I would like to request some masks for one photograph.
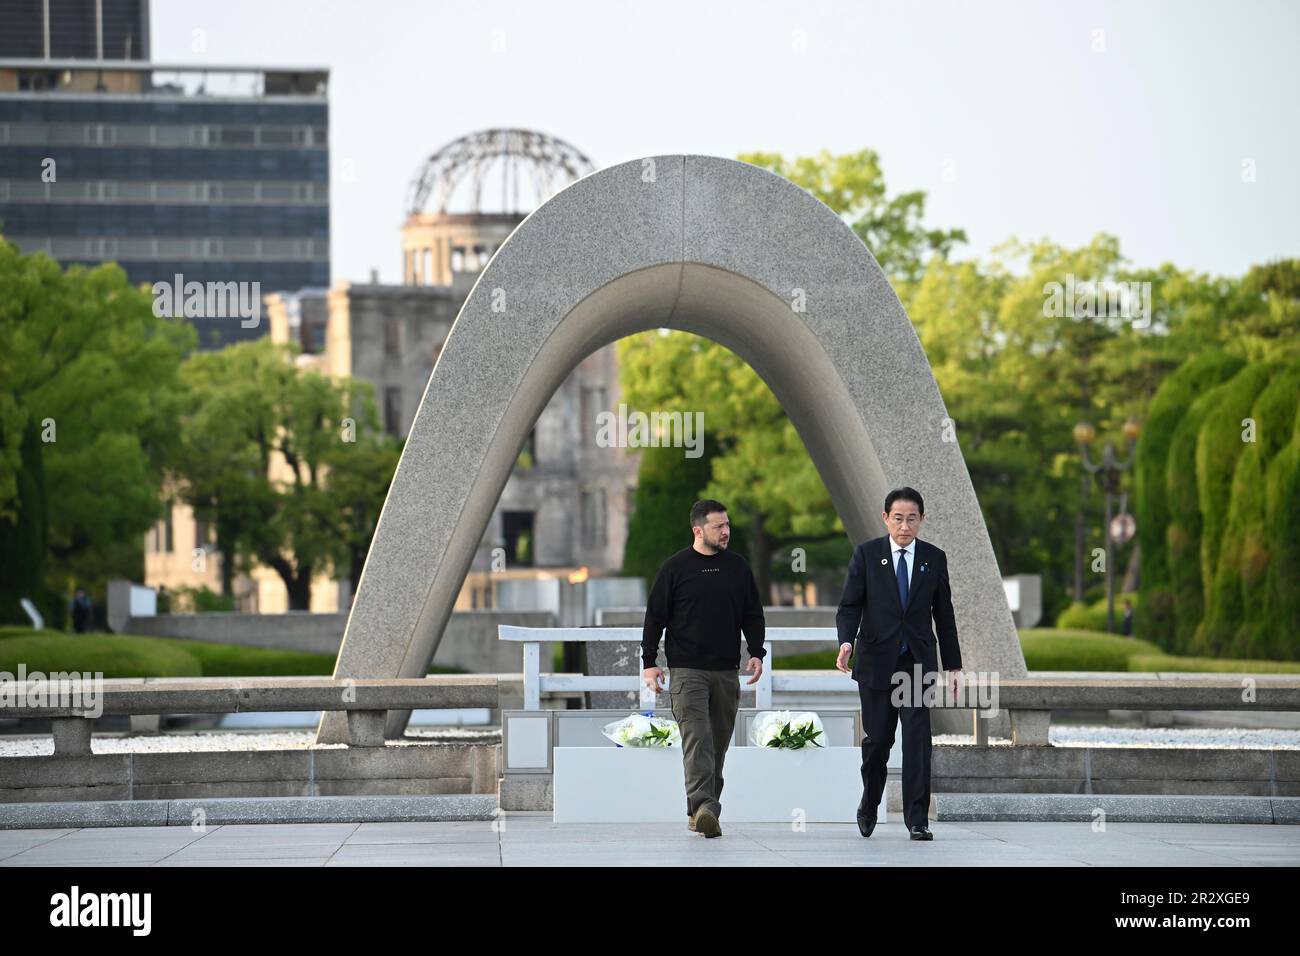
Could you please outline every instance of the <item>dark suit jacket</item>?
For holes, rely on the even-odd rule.
[[[858,544],[853,553],[837,615],[839,641],[854,645],[852,678],[875,690],[890,690],[902,636],[906,635],[909,647],[926,672],[938,671],[937,643],[945,669],[960,669],[962,665],[945,552],[917,538],[907,608],[900,607],[896,574],[890,553],[891,539],[887,535]],[[938,632],[937,642],[931,617]]]

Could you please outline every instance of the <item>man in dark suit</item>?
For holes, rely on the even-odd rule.
[[[905,487],[889,492],[882,517],[889,534],[859,544],[853,553],[837,615],[840,648],[836,667],[858,681],[864,734],[862,772],[864,792],[856,816],[861,836],[871,836],[887,777],[887,761],[901,716],[903,741],[902,794],[904,821],[913,840],[932,840],[927,821],[930,800],[931,730],[929,704],[944,688],[938,684],[937,645],[948,673],[947,683],[955,695],[961,660],[945,552],[916,537],[924,517],[922,495],[914,489]],[[853,654],[852,671],[846,664]]]

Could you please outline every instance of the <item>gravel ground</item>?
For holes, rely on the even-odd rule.
[[[1118,747],[1264,749],[1300,749],[1300,731],[1279,729],[1185,728],[1125,728],[1069,725],[1049,729],[1050,745],[1064,747]],[[311,747],[315,731],[254,732],[204,732],[130,736],[99,735],[94,738],[93,749],[96,754],[300,749]],[[437,741],[456,743],[500,743],[501,735],[498,729],[440,728],[408,730],[407,740],[389,742],[390,747]],[[0,757],[50,755],[54,750],[51,736],[34,735],[0,738]],[[935,743],[950,745],[971,745],[970,735],[935,735]],[[990,738],[993,746],[1010,746],[1010,739]],[[322,745],[323,748],[339,748],[344,744]]]
[[[1052,746],[1069,747],[1219,748],[1224,749],[1300,749],[1300,730],[1221,728],[1126,728],[1102,726],[1068,725],[1049,728],[1049,741]],[[970,735],[935,735],[933,742],[947,744],[972,744]],[[1010,739],[991,737],[990,744],[1011,746]]]

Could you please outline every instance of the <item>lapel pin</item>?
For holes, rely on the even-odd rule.
[[[881,564],[885,566],[888,562],[888,559],[884,558],[881,559]]]

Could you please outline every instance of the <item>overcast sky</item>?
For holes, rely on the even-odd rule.
[[[493,2],[489,0],[153,0],[152,56],[159,63],[325,66],[331,70],[332,278],[364,281],[375,267],[384,281],[400,281],[399,233],[409,181],[429,153],[467,132],[491,127],[522,126],[562,137],[590,156],[598,168],[646,155],[685,152],[728,156],[759,149],[795,155],[874,148],[881,155],[889,192],[920,189],[928,193],[927,225],[966,230],[970,241],[957,254],[979,256],[1010,236],[1079,245],[1101,230],[1119,235],[1123,252],[1137,265],[1175,264],[1213,273],[1240,274],[1253,263],[1300,254],[1299,2],[1272,2],[849,2],[842,0],[643,2]]]

